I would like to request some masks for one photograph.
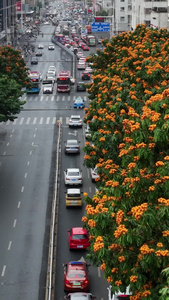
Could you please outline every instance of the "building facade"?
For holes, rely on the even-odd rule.
[[[0,0],[0,42],[4,42],[7,44],[12,44],[16,36],[16,17],[15,0]]]

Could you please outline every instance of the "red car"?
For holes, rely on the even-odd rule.
[[[85,44],[84,44],[80,47],[85,51],[89,51],[89,47]]]
[[[85,263],[87,262],[77,261],[71,261],[71,262],[64,264],[64,289],[66,292],[77,291],[82,291],[87,292],[89,289],[89,283],[88,266],[90,266]]]
[[[72,228],[68,231],[69,247],[70,251],[72,249],[85,249],[89,247],[90,246],[89,237],[87,230],[82,228],[83,227],[74,227],[76,228]]]

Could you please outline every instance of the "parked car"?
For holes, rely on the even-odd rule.
[[[89,289],[89,281],[88,266],[89,266],[86,262],[80,261],[71,261],[71,262],[64,264],[64,289],[66,292],[73,291],[77,291],[75,292],[82,291],[86,291],[86,293]]]
[[[89,247],[90,246],[89,235],[86,229],[85,229],[81,227],[73,227],[75,228],[71,228],[68,232],[69,249],[85,249]]]
[[[82,119],[80,115],[71,115],[70,119],[69,120],[69,127],[81,127],[82,129]]]
[[[81,143],[76,140],[67,140],[65,144],[65,154],[76,153],[78,153],[79,155],[80,151],[80,147],[79,143]]]
[[[92,182],[95,182],[97,178],[98,180],[100,177],[97,172],[97,167],[93,168],[90,169]]]
[[[80,169],[76,168],[69,168],[65,170],[64,171],[64,179],[66,187],[68,185],[82,185],[82,171]]]
[[[90,129],[88,123],[87,126],[85,130],[85,138],[88,139],[92,136],[91,135]]]
[[[66,207],[78,206],[82,206],[82,194],[79,188],[69,188],[68,190],[67,188],[66,197]]]

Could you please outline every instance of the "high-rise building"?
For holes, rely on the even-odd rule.
[[[16,35],[16,8],[15,10],[16,1],[14,0],[0,0],[0,42],[5,41],[6,44],[12,44]]]

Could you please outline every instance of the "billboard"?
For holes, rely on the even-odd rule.
[[[16,11],[21,11],[22,10],[22,6],[21,1],[16,1],[16,5],[15,3],[16,7]]]

